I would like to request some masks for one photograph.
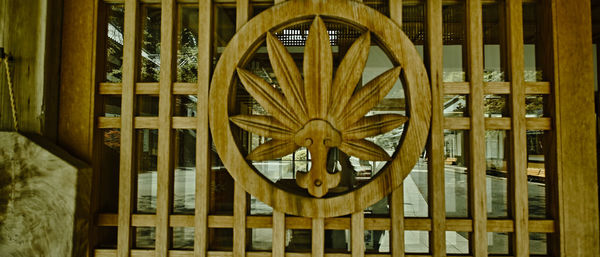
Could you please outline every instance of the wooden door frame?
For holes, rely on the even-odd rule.
[[[590,11],[590,1],[554,0],[541,0],[543,6],[550,15],[543,20],[549,25],[544,32],[548,34],[550,39],[545,48],[545,63],[544,72],[549,72],[548,77],[551,83],[553,94],[549,110],[553,119],[553,129],[551,147],[550,169],[555,170],[556,178],[551,187],[555,205],[550,214],[555,221],[555,230],[558,236],[548,243],[552,247],[551,252],[558,256],[600,256],[600,238],[599,229],[597,168],[595,130],[591,20]],[[95,120],[96,86],[99,81],[95,67],[97,59],[100,55],[96,46],[99,0],[64,0],[60,93],[58,129],[58,143],[72,154],[85,161],[92,162]],[[92,215],[90,222],[94,227],[95,221]],[[92,243],[94,234],[89,236]],[[92,213],[96,212],[92,205]]]

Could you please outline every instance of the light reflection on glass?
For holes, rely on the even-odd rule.
[[[176,129],[174,135],[174,144],[173,148],[175,151],[173,152],[174,168],[174,178],[173,213],[194,213],[195,205],[195,195],[196,153],[196,131],[191,129]]]
[[[136,129],[135,148],[135,160],[137,172],[137,184],[136,211],[139,213],[156,213],[157,181],[157,167],[158,133],[157,129]]]
[[[153,6],[143,6],[141,8],[141,20],[142,35],[140,51],[139,53],[140,63],[139,81],[144,82],[155,82],[159,81],[160,67],[160,60],[161,14],[161,8]]]
[[[462,217],[468,217],[468,170],[467,172],[468,162],[467,156],[468,133],[466,130],[444,130],[445,180],[445,196],[446,216],[455,218]]]
[[[177,81],[182,82],[197,82],[198,44],[198,7],[191,7],[183,6],[179,8],[178,40],[177,57]]]
[[[507,187],[508,161],[510,149],[508,133],[503,130],[486,130],[486,171],[487,211],[489,218],[504,218],[508,217]]]
[[[124,11],[123,5],[110,5],[107,9],[107,18],[106,53],[105,68],[106,72],[105,77],[105,82],[119,83],[122,79],[123,46]]]

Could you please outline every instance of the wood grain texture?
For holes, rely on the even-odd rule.
[[[208,106],[210,78],[212,63],[212,51],[211,46],[212,36],[212,14],[213,6],[211,0],[198,0],[199,6],[198,15],[199,19],[198,46],[198,76],[197,95],[198,99],[197,106],[196,154],[195,200],[194,225],[195,230],[194,237],[194,256],[206,257],[208,252],[209,204],[209,198],[211,162],[211,141],[208,127],[209,117]]]
[[[510,104],[512,128],[510,135],[510,141],[512,162],[510,162],[508,190],[511,216],[514,220],[514,230],[512,239],[513,253],[515,257],[520,256],[520,257],[529,256],[529,235],[528,222],[529,218],[528,207],[528,186],[528,180],[526,171],[528,167],[525,109],[526,109],[525,102],[524,72],[523,47],[523,20],[522,1],[516,0],[514,1],[509,1],[505,3],[506,16],[507,39],[508,73],[510,81],[510,88],[511,94],[509,98]]]
[[[467,53],[468,75],[470,79],[470,95],[468,104],[470,119],[469,166],[469,205],[470,215],[473,219],[473,227],[472,240],[471,244],[473,256],[478,257],[487,256],[487,238],[486,223],[487,215],[486,192],[486,176],[485,172],[486,167],[485,156],[485,133],[483,97],[483,52],[482,19],[482,7],[481,0],[466,0],[467,44]]]
[[[431,218],[402,218],[405,230],[411,230],[432,231]],[[364,217],[365,230],[392,230],[393,222],[392,218],[380,218]],[[473,228],[471,219],[446,219],[445,231],[457,231],[472,232]],[[351,229],[351,218],[347,217],[337,217],[333,218],[325,218],[324,226],[326,230],[342,230]],[[554,220],[529,220],[529,232],[552,233],[555,231],[555,224]],[[510,232],[514,231],[513,220],[495,219],[487,221],[488,232]],[[286,216],[285,219],[285,229],[311,229],[311,218],[303,217]],[[247,216],[247,228],[272,228],[275,222],[271,216]],[[208,215],[209,228],[233,228],[233,216],[215,215]],[[170,227],[193,227],[195,217],[191,215],[170,215]],[[141,214],[132,214],[132,226],[155,226],[155,215]],[[118,215],[104,213],[98,215],[96,222],[98,226],[118,226]]]
[[[402,184],[391,193],[388,198],[388,202],[390,210],[389,228],[390,232],[390,237],[389,241],[391,254],[392,257],[403,257],[405,254],[405,241],[404,194],[404,184]],[[390,3],[390,18],[402,28],[402,7],[403,5],[402,0],[392,0]],[[432,105],[432,116],[435,111]],[[432,91],[432,104],[434,95]]]
[[[248,195],[242,186],[236,181],[234,186],[233,211],[233,256],[246,256],[247,231],[246,226],[247,222],[246,219],[248,202],[247,204]],[[236,31],[239,31],[246,23],[250,17],[251,9],[250,0],[236,0]],[[279,92],[270,92],[270,96],[279,96]],[[240,73],[238,68],[238,72],[242,81],[245,85],[243,76]],[[254,74],[250,73],[246,76],[255,76]],[[278,104],[288,104],[284,101]],[[268,89],[273,89],[270,85]]]
[[[136,66],[136,51],[137,39],[136,32],[138,17],[138,4],[136,0],[125,0],[125,7],[124,22],[123,61],[122,74],[121,125],[120,160],[118,212],[119,210],[118,221],[117,257],[128,257],[130,249],[132,245],[131,226],[131,217],[134,202],[133,198],[134,180],[134,164],[133,160],[134,120],[135,92]]]
[[[59,101],[47,105],[57,105],[59,110],[57,127],[59,132],[57,139],[58,143],[74,155],[85,161],[92,162],[93,117],[94,111],[95,82],[97,78],[94,74],[96,52],[95,35],[97,28],[95,24],[97,20],[97,3],[93,1],[75,1],[63,1],[61,8],[63,12],[62,19],[62,38],[60,56],[61,63]],[[12,122],[8,124],[4,123],[5,117],[11,117],[2,115],[2,128],[12,127]],[[4,82],[0,82],[0,94],[4,96],[6,87]],[[8,41],[3,46],[8,53],[16,49],[11,49]],[[34,110],[18,118],[22,119],[32,114],[38,115]],[[22,102],[27,105],[18,107],[23,111],[23,107],[29,108],[30,103]],[[31,128],[39,127],[40,121],[32,124]],[[15,76],[13,80],[16,86],[20,84]],[[11,6],[4,5],[10,10],[18,14],[18,10],[11,10]],[[21,27],[19,27],[20,34],[27,35]],[[31,20],[29,16],[21,15],[23,19]],[[8,27],[2,37],[8,37]],[[19,55],[23,60],[27,60],[27,55]],[[12,5],[23,5],[19,2],[11,2]],[[5,72],[1,71],[2,80],[6,81],[4,77]],[[25,83],[33,76],[27,76],[27,80],[21,80]],[[29,68],[23,68],[27,73],[31,72]],[[29,124],[21,124],[21,126],[29,127]],[[7,109],[1,108],[4,115]],[[26,64],[27,62],[19,61],[19,63]],[[29,36],[27,40],[33,40]],[[31,120],[36,122],[37,118]],[[34,99],[33,103],[38,104]]]
[[[446,233],[445,228],[446,224],[445,189],[445,161],[444,117],[444,98],[443,65],[442,60],[443,56],[442,23],[442,0],[426,2],[427,23],[427,56],[428,60],[431,85],[432,99],[432,118],[429,145],[428,146],[428,168],[429,210],[432,220],[432,230],[430,233],[430,245],[432,256],[445,256],[446,252]]]
[[[556,165],[557,179],[554,185],[558,188],[558,206],[552,206],[558,209],[559,229],[561,236],[560,253],[554,252],[558,256],[596,256],[600,255],[598,210],[596,145],[593,140],[595,132],[594,128],[595,124],[593,109],[594,104],[593,79],[593,67],[591,41],[591,15],[582,15],[590,12],[590,1],[574,1],[556,0],[551,2],[552,6],[552,32],[555,37],[554,58],[550,63],[554,64],[555,72],[551,73],[551,82],[555,98],[553,104],[555,116],[556,158]]]
[[[172,121],[172,88],[173,76],[177,71],[173,69],[173,53],[176,47],[174,33],[176,13],[176,5],[175,0],[166,0],[161,2],[161,9],[160,70],[158,123],[158,142],[157,175],[156,224],[155,245],[155,257],[167,257],[169,248],[171,243],[169,221],[172,206],[173,178],[173,172]]]
[[[236,183],[234,189],[234,196],[233,203],[234,207],[233,214],[233,250],[234,256],[246,256],[246,241],[247,233],[246,226],[247,222],[246,219],[247,195],[246,193],[239,183]]]
[[[359,211],[361,212],[351,214],[351,253],[352,257],[363,257],[365,253],[364,220],[364,211]]]
[[[312,257],[324,257],[325,246],[324,223],[324,218],[312,218],[312,222],[311,243],[312,247],[311,249]]]
[[[377,220],[378,222],[374,224],[370,224],[368,218],[365,226],[369,229],[376,230],[370,226],[374,225],[376,227],[376,225],[384,225],[384,229],[381,230],[387,230],[389,227],[390,235],[391,257],[403,257],[405,254],[405,233],[404,202],[404,189],[405,188],[401,187],[392,192],[389,199],[390,203],[390,215],[389,222],[386,223],[387,219],[383,220]]]
[[[322,199],[291,194],[279,188],[275,188],[250,169],[237,149],[230,130],[227,107],[217,104],[218,99],[229,101],[229,91],[224,87],[211,87],[211,128],[217,149],[226,166],[236,180],[244,185],[245,189],[264,202],[287,213],[312,217],[329,217],[361,210],[389,193],[400,184],[412,166],[407,160],[416,160],[425,142],[430,112],[428,83],[425,70],[412,44],[393,22],[375,11],[355,2],[335,0],[326,2],[288,1],[278,4],[272,8],[262,12],[242,28],[232,39],[219,60],[213,76],[213,85],[227,85],[239,65],[245,63],[244,56],[255,40],[265,38],[269,29],[300,18],[314,21],[310,34],[319,29],[319,18],[314,15],[326,17],[334,16],[365,26],[368,31],[382,40],[382,46],[390,51],[395,62],[402,65],[391,70],[371,85],[364,87],[351,97],[348,110],[353,106],[359,107],[360,100],[368,100],[355,112],[343,119],[357,122],[372,105],[371,101],[376,102],[386,94],[390,83],[398,79],[400,68],[404,71],[410,98],[415,105],[411,110],[407,131],[411,136],[407,136],[405,142],[398,155],[407,157],[394,159],[388,167],[402,172],[384,172],[370,183],[349,194]],[[336,121],[329,124],[314,126],[316,130],[323,133],[313,138],[299,138],[301,139],[326,139],[322,136],[335,136]],[[242,74],[247,84],[252,84],[251,87],[264,88],[268,86],[239,69],[237,74]],[[362,142],[347,147],[368,154],[378,152],[373,147]],[[324,49],[327,38],[320,37],[322,42],[318,43],[316,39],[310,40],[315,47],[307,47],[307,52],[320,52]],[[320,89],[325,91],[314,94],[305,92],[306,102],[311,97],[319,99],[324,95],[330,95],[326,89]],[[317,107],[318,111],[307,110],[311,114],[327,119],[322,107]],[[322,176],[311,177],[312,182],[304,185],[323,184]],[[298,146],[311,143],[297,138],[295,142]],[[331,80],[333,76],[329,73],[327,78],[320,75],[320,79]],[[360,9],[361,15],[349,10]],[[371,19],[379,20],[377,23],[367,21]],[[338,142],[330,139],[327,144]],[[324,190],[314,194],[323,194]],[[358,41],[357,49],[362,44]],[[327,127],[334,125],[334,130]],[[325,144],[324,140],[316,143]],[[356,204],[347,205],[348,201]],[[388,33],[395,30],[399,33]],[[274,94],[266,94],[272,98]]]
[[[272,225],[272,256],[285,256],[285,242],[286,238],[285,234],[286,230],[285,223],[285,213],[275,210],[274,209],[272,217],[273,220]]]

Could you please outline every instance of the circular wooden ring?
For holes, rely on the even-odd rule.
[[[246,191],[277,210],[294,215],[309,217],[331,217],[344,215],[361,211],[388,195],[402,184],[421,154],[427,139],[431,116],[431,95],[426,70],[420,57],[411,41],[392,20],[375,10],[355,1],[341,0],[316,1],[311,0],[289,0],[264,11],[244,25],[231,40],[219,60],[212,78],[209,101],[209,115],[212,138],[222,161],[230,174]],[[345,194],[332,197],[317,198],[295,194],[278,187],[251,167],[239,151],[231,130],[228,106],[236,68],[244,64],[246,60],[264,39],[267,32],[301,20],[309,20],[317,15],[356,25],[370,31],[378,40],[383,49],[387,51],[393,63],[399,64],[403,68],[405,94],[407,98],[409,120],[405,127],[404,136],[391,161],[367,184]]]

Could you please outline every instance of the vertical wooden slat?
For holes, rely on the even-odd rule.
[[[515,257],[529,256],[528,210],[527,161],[526,125],[525,112],[525,87],[523,86],[524,74],[523,41],[522,1],[516,0],[506,2],[506,17],[503,19],[507,22],[506,41],[507,43],[508,73],[511,84],[510,106],[511,110],[511,122],[512,126],[511,137],[511,152],[512,158],[509,183],[509,191],[511,206],[510,210],[514,221],[513,252]]]
[[[245,256],[246,244],[246,220],[247,202],[246,200],[247,196],[245,191],[239,183],[235,183],[234,191],[234,195],[233,226],[233,256]]]
[[[136,0],[125,0],[123,56],[121,120],[120,165],[119,188],[118,232],[117,257],[128,257],[131,246],[131,217],[133,206],[133,194],[132,190],[134,188],[133,150],[134,128],[133,124],[134,118],[135,85],[136,73],[136,35],[138,8],[138,4]]]
[[[388,200],[390,204],[390,218],[391,222],[390,235],[390,248],[392,257],[401,257],[405,255],[405,243],[404,220],[404,188],[402,184],[391,194]],[[402,28],[402,0],[391,0],[389,4],[390,6],[390,18],[394,21]]]
[[[250,18],[251,10],[250,0],[236,0],[236,31],[240,29],[249,19]]]
[[[481,0],[468,0],[466,8],[467,24],[467,59],[470,84],[469,110],[471,127],[470,134],[470,161],[469,170],[470,174],[469,187],[469,197],[471,217],[473,218],[473,231],[471,244],[472,248],[473,256],[478,257],[487,256],[487,240],[486,221],[487,217],[486,194],[485,133],[484,117],[483,94],[483,49],[482,26],[482,7]]]
[[[312,249],[312,257],[324,257],[324,218],[313,218],[312,221],[312,235],[311,239]]]
[[[285,234],[285,213],[273,209],[273,215],[272,248],[272,257],[281,256],[285,256],[285,242],[286,241]],[[274,4],[276,4],[286,1],[284,0],[274,0]]]
[[[364,230],[364,215],[363,211],[351,214],[351,251],[352,257],[363,257],[365,253]]]
[[[93,173],[91,189],[90,209],[89,216],[90,225],[88,233],[88,240],[89,246],[87,250],[88,256],[93,256],[94,247],[97,245],[99,229],[95,217],[100,208],[100,195],[106,193],[110,192],[109,194],[117,190],[113,183],[108,187],[102,188],[100,182],[102,167],[102,159],[103,157],[101,153],[104,142],[104,136],[101,129],[97,128],[97,122],[96,117],[103,116],[102,111],[103,111],[102,100],[103,96],[98,94],[96,90],[91,90],[99,87],[99,82],[103,82],[106,72],[106,68],[98,64],[104,64],[106,61],[106,51],[108,43],[106,37],[108,30],[107,22],[109,5],[104,4],[99,1],[95,1],[94,6],[94,12],[96,32],[94,38],[96,48],[95,57],[95,74],[93,86],[88,90],[94,95],[93,100],[93,113],[92,120],[94,125],[90,129],[93,137],[92,142],[92,159]],[[58,133],[62,135],[67,133]]]
[[[428,181],[430,210],[432,221],[432,229],[430,233],[430,244],[432,256],[445,256],[446,252],[445,227],[445,178],[444,155],[443,100],[443,69],[442,60],[443,56],[442,23],[442,0],[427,1],[427,58],[431,83],[432,103],[432,115],[430,139],[428,152],[429,154],[429,179]]]
[[[172,103],[171,105],[173,74],[173,64],[174,38],[173,33],[175,14],[175,0],[163,0],[161,4],[161,38],[160,53],[159,106],[158,148],[157,171],[157,211],[155,248],[157,257],[167,257],[169,248],[169,215],[171,211],[171,204],[173,183],[172,174],[172,145],[171,141],[172,135],[172,125],[171,121],[172,111]]]
[[[210,157],[211,153],[211,144],[209,131],[208,106],[211,64],[212,65],[211,55],[212,13],[212,0],[198,0],[199,14],[198,49],[198,95],[197,109],[196,152],[196,177],[195,186],[194,247],[194,256],[204,257],[207,256],[208,244],[208,223],[209,201],[209,194],[211,163]]]
[[[394,21],[399,25],[402,26],[402,9],[403,7],[402,0],[390,0],[389,2],[390,14],[390,18]]]
[[[234,188],[234,196],[233,203],[234,207],[233,214],[233,255],[242,257],[246,255],[246,242],[247,238],[246,231],[247,233],[246,225],[247,203],[247,194],[241,185],[236,182]],[[239,31],[242,26],[248,21],[250,13],[250,0],[236,0],[236,31]]]
[[[401,257],[405,256],[405,242],[404,219],[404,190],[402,186],[392,192],[390,199],[390,221],[391,225],[390,229],[391,237],[390,237],[391,255],[393,257]]]
[[[275,210],[273,211],[272,242],[272,256],[284,256],[285,252],[285,213]]]

